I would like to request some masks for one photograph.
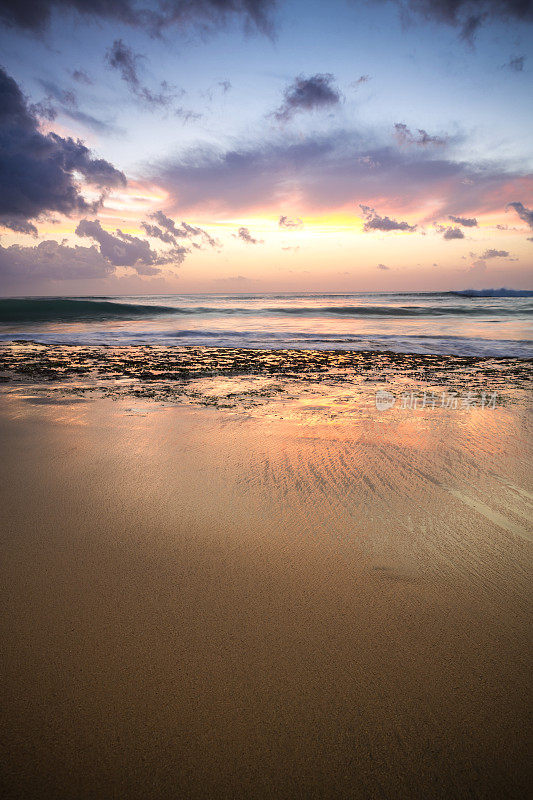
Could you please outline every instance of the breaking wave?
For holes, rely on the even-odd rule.
[[[484,290],[501,294],[474,293],[474,289],[432,296],[440,298],[440,302],[416,302],[416,296],[410,304],[391,303],[380,305],[363,304],[345,305],[293,305],[289,304],[265,305],[274,299],[267,296],[248,296],[245,301],[262,301],[266,304],[254,307],[227,305],[227,298],[209,298],[213,305],[167,305],[148,303],[125,302],[102,298],[26,298],[0,299],[0,323],[39,323],[118,320],[131,320],[165,315],[174,316],[212,316],[276,316],[319,317],[323,316],[360,318],[369,317],[393,318],[459,316],[471,317],[492,315],[507,316],[533,314],[533,307],[517,307],[507,303],[491,304],[453,303],[452,297],[474,298],[525,297],[533,296],[533,292],[513,295],[500,293],[507,290]],[[315,295],[312,299],[318,301],[330,296]],[[285,297],[286,302],[293,299]],[[168,298],[159,297],[160,301]]]

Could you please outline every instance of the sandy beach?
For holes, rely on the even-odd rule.
[[[0,782],[0,800],[527,800],[533,785],[533,297],[532,0],[7,0],[0,0]]]
[[[305,391],[291,392],[291,376],[250,389],[254,376],[201,376],[180,398],[127,391],[115,375],[116,395],[97,390],[99,377],[87,392],[75,374],[68,383],[35,376],[5,372],[0,400],[3,623],[3,786],[8,798],[271,798],[521,798],[526,796],[528,711],[531,659],[531,418],[525,392],[519,385],[494,407],[375,409],[375,384],[308,378]],[[408,380],[401,370],[387,376],[387,386],[400,393]],[[220,403],[207,403],[211,387]]]

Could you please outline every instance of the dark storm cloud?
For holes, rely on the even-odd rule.
[[[311,135],[305,138],[285,136],[269,140],[245,142],[225,151],[208,145],[192,148],[147,168],[146,179],[161,186],[175,198],[174,203],[182,212],[195,213],[201,209],[222,215],[268,209],[274,214],[276,208],[294,206],[294,198],[298,197],[298,213],[353,206],[359,203],[379,205],[385,196],[402,198],[398,206],[417,208],[426,203],[428,196],[439,197],[440,207],[433,213],[437,219],[451,215],[464,217],[502,209],[529,178],[500,162],[486,163],[481,166],[440,156],[441,150],[420,147],[400,149],[389,146],[380,146],[353,130],[338,130],[325,135]]]
[[[35,225],[26,220],[15,217],[11,218],[8,215],[0,219],[0,225],[15,232],[34,236],[38,236],[38,231]]]
[[[166,107],[170,105],[177,95],[166,81],[161,82],[160,88],[156,93],[142,83],[139,76],[139,72],[142,68],[142,63],[145,57],[135,52],[120,39],[113,41],[113,46],[106,51],[106,61],[109,66],[119,72],[123,80],[137,98],[150,107]]]
[[[300,218],[296,217],[280,216],[278,223],[279,227],[287,229],[294,230],[303,228],[303,222]]]
[[[272,13],[276,4],[275,0],[193,0],[147,0],[139,2],[135,0],[36,0],[0,0],[0,21],[9,26],[16,27],[35,33],[42,33],[49,25],[51,16],[54,11],[62,13],[69,12],[80,15],[86,19],[120,22],[137,28],[143,28],[153,35],[157,35],[170,25],[179,29],[198,25],[204,31],[217,28],[234,18],[241,18],[246,28],[258,30],[271,36],[273,30]]]
[[[0,223],[13,229],[13,225],[20,225],[46,212],[56,212],[67,214],[89,212],[94,213],[101,202],[89,203],[82,197],[77,176],[81,175],[87,183],[98,188],[103,193],[110,188],[126,185],[126,177],[105,160],[92,158],[89,150],[81,141],[61,137],[54,133],[43,134],[39,129],[38,122],[15,81],[0,67]]]
[[[441,146],[447,144],[447,138],[429,134],[423,129],[417,129],[416,134],[413,133],[405,123],[395,123],[394,125],[396,137],[401,144],[412,144],[421,146],[436,145]]]
[[[341,97],[339,91],[334,85],[334,76],[329,73],[324,74],[316,74],[308,78],[299,75],[284,91],[284,100],[281,106],[274,114],[275,118],[281,121],[288,121],[297,111],[310,111],[326,107],[330,107],[339,104]]]
[[[143,24],[142,12],[136,10],[134,0],[97,0],[93,3],[86,0],[36,0],[0,0],[0,20],[5,24],[11,27],[16,27],[37,33],[45,30],[49,25],[52,12],[56,10],[60,12],[75,12],[87,18],[118,21],[131,25],[139,26]],[[145,24],[149,21],[145,18]]]
[[[375,230],[386,232],[395,231],[414,231],[417,226],[412,226],[404,221],[400,222],[396,220],[392,219],[387,216],[383,217],[379,216],[374,209],[364,205],[360,205],[361,210],[366,220],[363,227],[364,232],[376,231]]]
[[[123,232],[118,228],[113,235],[104,230],[98,220],[92,221],[84,218],[78,225],[75,232],[78,236],[92,238],[100,245],[100,254],[115,266],[126,266],[134,268],[139,274],[152,275],[159,272],[158,265],[172,263],[182,263],[188,250],[182,247],[175,248],[162,254],[153,251],[147,241]]]
[[[238,230],[237,237],[243,241],[248,244],[252,244],[254,245],[263,243],[262,240],[257,239],[252,236],[248,228],[244,227],[240,227]]]
[[[477,219],[473,218],[457,217],[459,216],[449,215],[449,219],[457,225],[461,225],[465,227],[477,227],[478,224]]]
[[[502,65],[502,69],[508,69],[514,72],[523,72],[525,60],[525,56],[515,57],[510,59],[506,64]]]
[[[177,239],[193,239],[197,236],[212,247],[219,246],[219,243],[203,229],[189,224],[182,221],[178,227],[175,222],[161,211],[158,211],[148,216],[160,224],[158,225],[153,225],[144,221],[140,223],[147,235],[159,239],[165,243],[177,245]]]
[[[444,229],[443,235],[443,239],[448,240],[464,239],[464,233],[458,227],[452,228],[453,227],[448,227]]]
[[[528,209],[520,202],[515,201],[508,203],[508,207],[513,208],[521,219],[527,223],[533,229],[533,209]]]
[[[56,107],[49,98],[30,105],[29,110],[31,114],[39,118],[39,120],[45,120],[52,122],[57,118],[58,112]]]
[[[405,11],[409,11],[430,20],[440,22],[458,28],[462,37],[467,41],[472,41],[477,31],[481,25],[495,21],[512,21],[533,22],[533,3],[529,0],[393,0]]]

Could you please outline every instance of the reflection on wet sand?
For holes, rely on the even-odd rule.
[[[351,378],[304,381],[293,375],[202,375],[188,382],[182,395],[135,393],[151,382],[115,386],[107,395],[98,382],[87,393],[79,376],[51,382],[38,376],[10,375],[0,395],[0,432],[3,443],[1,504],[3,584],[5,588],[5,783],[8,797],[145,798],[181,797],[450,798],[525,797],[527,782],[526,697],[529,681],[528,633],[531,608],[530,414],[520,381],[507,383],[507,402],[492,408],[375,410],[374,386]],[[400,370],[387,376],[387,386],[395,392],[423,382]],[[220,409],[206,401],[218,396]]]

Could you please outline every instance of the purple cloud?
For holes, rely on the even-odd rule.
[[[410,144],[421,146],[435,145],[442,146],[447,143],[447,138],[429,134],[423,129],[417,129],[416,136],[405,123],[395,123],[394,125],[396,137],[401,145]]]
[[[460,35],[465,41],[472,42],[475,35],[482,25],[492,21],[515,19],[525,22],[533,22],[533,6],[529,0],[395,0],[403,12],[411,12],[430,20],[446,24],[460,29]]]
[[[257,239],[252,236],[248,228],[244,227],[240,227],[236,236],[246,243],[255,245],[258,244],[262,244],[264,241]]]
[[[444,229],[443,236],[443,240],[449,240],[464,239],[464,233],[458,227],[452,228],[454,227],[448,227]]]
[[[185,247],[177,247],[162,254],[153,251],[147,241],[123,232],[119,228],[114,235],[104,230],[98,220],[92,221],[83,218],[78,225],[75,232],[78,236],[92,238],[100,245],[100,254],[114,266],[126,266],[134,268],[141,275],[153,275],[159,272],[158,265],[171,263],[178,264],[182,263],[188,251]]]
[[[533,229],[533,209],[528,209],[520,202],[515,201],[508,203],[508,206],[514,209],[520,218],[524,221]]]
[[[95,246],[87,247],[77,246],[73,247],[50,240],[42,242],[35,246],[29,246],[13,245],[9,247],[0,247],[0,274],[5,281],[12,282],[20,282],[30,286],[30,281],[41,279],[50,280],[64,280],[107,277],[113,273],[115,268],[110,262]]]
[[[419,147],[400,150],[394,147],[377,145],[356,130],[338,130],[325,135],[311,135],[306,138],[289,136],[254,142],[245,142],[227,150],[207,146],[195,147],[156,163],[146,172],[147,183],[159,185],[168,192],[181,212],[192,213],[208,211],[214,215],[239,214],[257,210],[275,213],[280,206],[294,205],[294,196],[299,198],[298,213],[353,207],[359,203],[370,204],[382,202],[384,197],[404,198],[403,207],[418,208],[426,203],[428,196],[441,198],[441,208],[435,211],[440,218],[450,215],[468,217],[474,208],[476,214],[503,209],[515,184],[522,185],[527,176],[500,162],[479,166],[437,155],[434,148]]]
[[[417,226],[412,226],[404,221],[400,222],[390,218],[388,216],[382,217],[377,214],[375,210],[365,205],[359,205],[366,219],[363,229],[366,232],[377,230],[385,232],[396,231],[415,231]]]
[[[278,224],[280,228],[292,230],[303,229],[303,222],[300,218],[296,217],[291,218],[291,217],[281,215],[279,218]]]
[[[20,230],[20,226],[46,212],[57,212],[67,215],[78,213],[95,213],[108,189],[126,184],[126,177],[106,160],[92,158],[89,150],[81,141],[62,137],[54,133],[42,134],[37,119],[28,106],[16,82],[0,67],[0,93],[2,100],[0,107],[0,176],[2,187],[0,195],[0,224],[15,230]],[[101,193],[100,199],[94,202],[87,202],[81,193],[78,176],[82,176],[86,183],[98,188]]]
[[[314,75],[308,78],[299,75],[284,91],[284,101],[274,115],[279,121],[288,121],[297,111],[310,111],[339,104],[341,97],[339,91],[334,85],[334,76],[330,73]]]
[[[459,216],[449,215],[450,220],[458,225],[461,225],[465,227],[477,227],[478,224],[477,219],[473,218],[457,217]]]
[[[52,14],[55,10],[77,14],[87,19],[118,22],[136,28],[141,28],[153,35],[159,35],[170,25],[182,29],[197,25],[202,31],[215,30],[233,19],[241,19],[247,28],[254,28],[270,36],[273,31],[272,12],[275,6],[275,0],[196,0],[190,3],[179,0],[143,0],[107,0],[103,2],[88,2],[80,0],[3,0],[0,4],[0,21],[10,27],[16,27],[35,33],[42,33],[49,25]]]

